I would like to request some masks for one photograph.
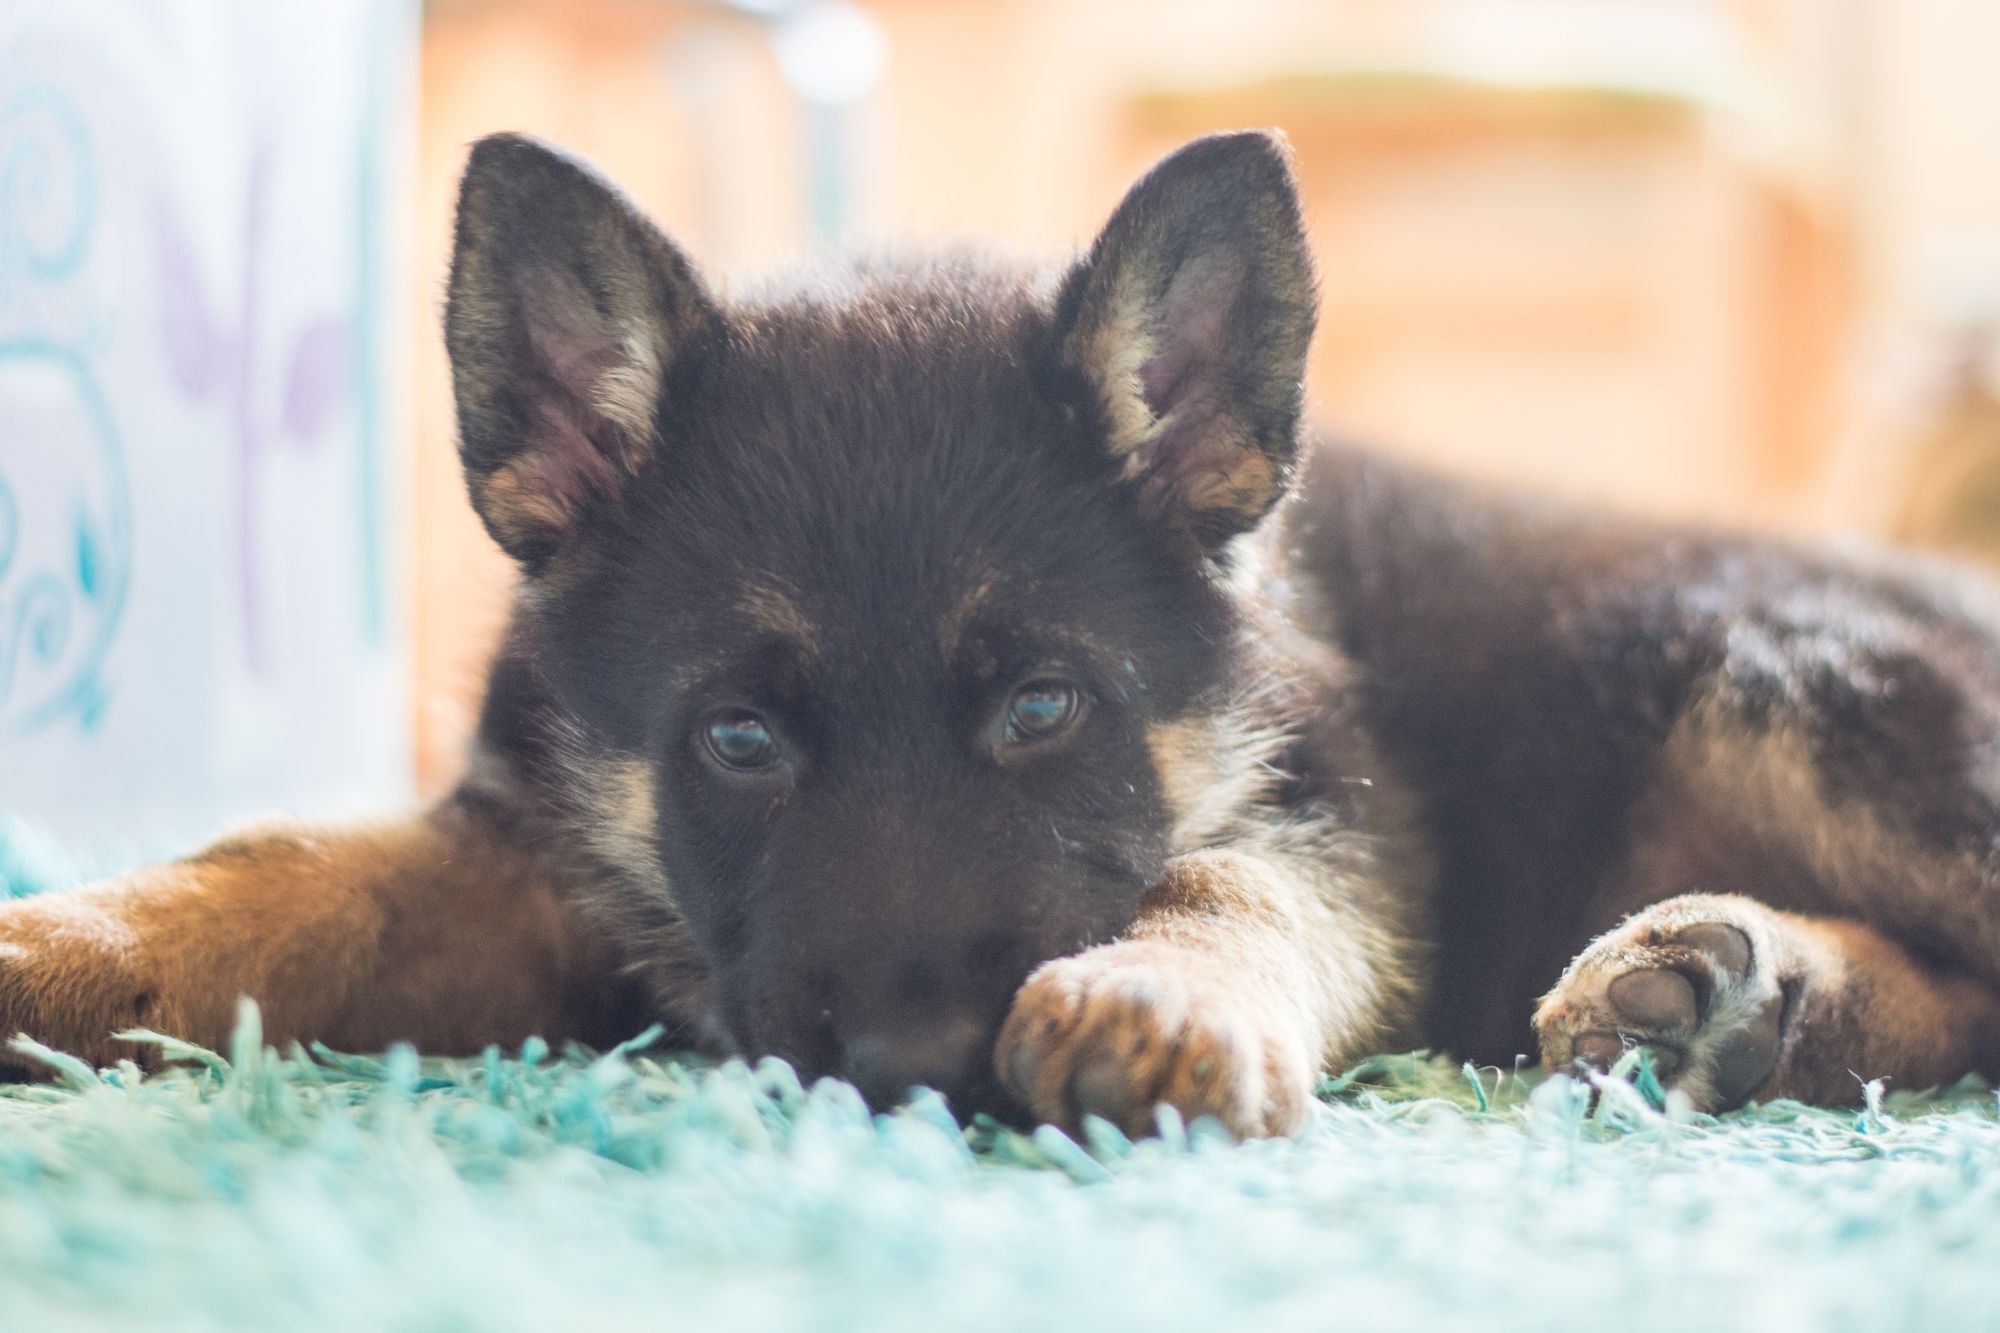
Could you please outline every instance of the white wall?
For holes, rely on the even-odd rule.
[[[414,0],[289,0],[282,5],[166,0],[53,4],[0,0],[0,813],[26,817],[64,838],[103,840],[150,855],[261,812],[328,814],[388,806],[408,798],[410,755],[398,513],[405,450],[396,315],[408,277],[399,241],[414,98]]]

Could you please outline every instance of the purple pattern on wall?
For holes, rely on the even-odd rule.
[[[236,443],[234,551],[237,592],[247,663],[253,674],[264,675],[269,667],[265,593],[258,564],[261,545],[259,484],[266,461],[280,448],[310,446],[326,434],[354,393],[348,352],[353,340],[353,316],[346,312],[317,317],[284,335],[283,389],[274,393],[254,355],[266,340],[261,282],[266,253],[269,147],[260,144],[252,154],[247,175],[240,300],[236,311],[220,312],[205,290],[195,253],[177,213],[162,200],[155,208],[162,299],[161,334],[176,383],[190,401],[223,400],[231,418]]]

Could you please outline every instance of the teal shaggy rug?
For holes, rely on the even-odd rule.
[[[845,1085],[802,1087],[788,1069],[530,1049],[466,1060],[266,1050],[249,1009],[229,1052],[176,1048],[184,1067],[146,1079],[130,1066],[97,1073],[50,1051],[57,1083],[0,1088],[0,1329],[497,1330],[679,1329],[963,1330],[1557,1329],[1947,1330],[2000,1328],[2000,1122],[1992,1092],[1971,1084],[1927,1098],[1872,1089],[1866,1109],[1828,1112],[1781,1102],[1717,1120],[1658,1108],[1637,1087],[1610,1085],[1595,1103],[1576,1085],[1404,1054],[1372,1060],[1328,1083],[1316,1122],[1294,1141],[1229,1145],[1197,1126],[1144,1142],[958,1127],[935,1100],[873,1118]],[[0,836],[0,897],[44,887],[67,872],[20,836]]]

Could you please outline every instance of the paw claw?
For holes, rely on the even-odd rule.
[[[1005,1082],[1019,1097],[1028,1098],[1032,1093],[1036,1063],[1033,1048],[1024,1041],[1015,1047],[1009,1057],[1005,1071]],[[1048,1029],[1044,1029],[1042,1036],[1048,1035]]]
[[[1124,1061],[1110,1054],[1099,1054],[1081,1065],[1071,1079],[1069,1096],[1078,1116],[1094,1115],[1120,1126],[1126,1126],[1145,1116],[1151,1110],[1151,1102],[1139,1096]]]
[[[1579,1034],[1573,1039],[1571,1061],[1607,1072],[1623,1055],[1627,1045],[1616,1032],[1594,1031]]]

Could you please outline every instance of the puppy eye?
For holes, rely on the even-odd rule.
[[[755,714],[744,712],[731,712],[716,716],[707,723],[704,732],[704,742],[711,756],[724,767],[736,770],[753,770],[767,767],[778,759],[778,747],[765,722]]]
[[[1051,680],[1035,680],[1019,688],[1010,700],[1004,726],[1004,735],[1007,743],[1020,744],[1047,739],[1061,733],[1073,724],[1081,710],[1081,696],[1075,687],[1064,682]]]

